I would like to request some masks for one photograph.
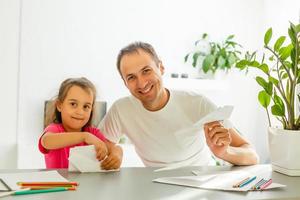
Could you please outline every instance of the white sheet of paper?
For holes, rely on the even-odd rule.
[[[210,113],[202,118],[197,122],[196,123],[197,126],[203,126],[204,124],[216,121],[223,121],[229,119],[233,110],[233,106],[228,105],[226,106],[220,107],[214,111]]]
[[[102,172],[119,171],[119,169],[115,170],[107,170],[101,169],[101,162],[97,160],[96,155],[96,153],[93,145],[90,145],[86,146],[81,146],[75,147],[70,149],[69,162],[69,171],[90,172]]]
[[[154,182],[170,184],[179,185],[204,189],[218,190],[233,191],[237,191],[241,192],[250,191],[252,186],[256,184],[260,180],[263,178],[265,179],[269,179],[271,174],[270,170],[273,170],[268,166],[256,166],[252,168],[247,168],[242,170],[230,171],[220,171],[212,174],[196,176],[169,177],[164,177],[152,180]],[[255,180],[241,188],[237,188],[231,187],[235,184],[247,177],[252,177],[256,176]],[[283,187],[286,186],[278,183],[273,183],[267,187],[266,190]]]
[[[54,171],[48,171],[28,172],[8,173],[0,173],[0,178],[13,190],[19,190],[20,188],[17,184],[17,182],[67,182],[69,181],[62,176],[56,171],[52,170]]]

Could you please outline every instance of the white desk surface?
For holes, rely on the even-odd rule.
[[[172,176],[187,176],[192,175],[191,171],[196,169],[206,171],[229,170],[229,167],[188,167],[167,171],[153,172],[154,168],[138,167],[134,168],[122,168],[120,172],[106,173],[70,173],[66,170],[59,170],[59,173],[70,181],[76,181],[80,184],[76,191],[72,191],[48,193],[14,196],[0,198],[5,200],[14,199],[28,199],[32,200],[36,199],[51,200],[56,200],[60,199],[67,200],[75,200],[100,199],[111,200],[118,199],[139,200],[158,199],[167,200],[182,199],[201,200],[216,199],[220,200],[253,199],[300,199],[300,177],[290,177],[276,172],[272,172],[273,181],[279,183],[287,185],[287,187],[268,191],[242,192],[230,192],[209,190],[157,183],[152,182],[153,179],[161,177]],[[14,172],[21,171],[27,172],[31,170],[0,170],[0,173]]]

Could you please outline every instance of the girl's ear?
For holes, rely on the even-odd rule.
[[[61,109],[62,106],[62,103],[58,100],[56,100],[55,105],[58,111],[61,112],[62,107]]]

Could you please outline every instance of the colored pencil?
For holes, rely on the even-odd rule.
[[[53,186],[65,186],[72,185],[76,186],[80,185],[76,182],[18,182],[17,184],[21,186],[44,186],[42,185],[48,186],[52,185]]]
[[[55,188],[46,189],[40,190],[29,190],[29,188],[24,189],[16,191],[6,192],[0,194],[0,197],[3,197],[13,195],[25,195],[30,194],[45,193],[52,192],[67,191],[65,188],[61,187],[57,187]]]
[[[255,175],[254,177],[253,177],[250,179],[243,183],[239,186],[240,188],[250,183],[257,178],[256,177]]]
[[[262,190],[266,188],[272,183],[272,179],[269,179],[269,180],[259,187],[258,189]]]
[[[233,185],[234,188],[238,187],[243,183],[250,179],[250,177],[248,177],[239,182]]]
[[[56,192],[63,191],[67,191],[67,189],[63,187],[57,187],[53,188],[46,189],[36,190],[32,190],[20,191],[16,191],[12,194],[15,195],[23,195],[30,194],[43,193]]]
[[[66,189],[67,190],[76,190],[76,186],[21,186],[21,189],[23,189],[27,188],[31,190],[34,190],[47,189],[58,187],[62,187]]]
[[[256,189],[265,182],[265,179],[262,178],[260,181],[258,181],[255,185],[250,188],[254,190]]]

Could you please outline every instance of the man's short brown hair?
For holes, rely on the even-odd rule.
[[[131,43],[120,50],[120,51],[117,58],[117,68],[121,76],[122,76],[120,69],[120,63],[123,56],[134,53],[138,53],[138,50],[140,50],[144,51],[150,55],[153,59],[157,65],[161,62],[157,55],[156,51],[154,50],[153,46],[148,43],[143,42],[139,41],[137,42],[135,42]]]

